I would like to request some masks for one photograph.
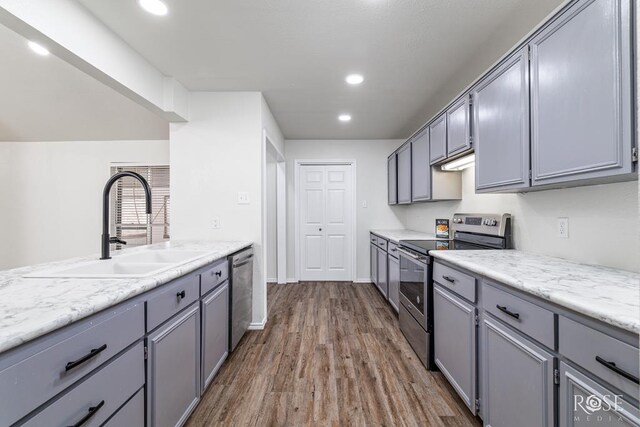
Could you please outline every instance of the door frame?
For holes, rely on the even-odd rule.
[[[356,282],[357,278],[357,205],[356,185],[357,183],[356,177],[357,167],[355,159],[295,159],[294,186],[294,211],[295,233],[294,242],[295,264],[295,281],[299,283],[301,270],[300,263],[300,253],[299,248],[300,230],[299,217],[300,213],[299,200],[300,170],[302,166],[313,166],[324,165],[328,166],[337,165],[347,165],[351,167],[352,203],[352,248],[350,260],[351,268],[351,281]]]

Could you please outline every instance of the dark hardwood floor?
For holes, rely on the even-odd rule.
[[[441,373],[426,371],[399,330],[397,317],[372,284],[319,282],[268,286],[268,321],[264,331],[249,331],[222,368],[188,422],[187,427],[228,425],[238,426],[301,425],[334,426],[343,425],[366,426],[481,426],[480,422],[472,416]]]

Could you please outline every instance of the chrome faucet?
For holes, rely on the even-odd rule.
[[[115,182],[124,177],[128,176],[137,179],[141,184],[145,192],[146,200],[146,214],[151,214],[152,202],[150,186],[146,180],[138,173],[128,171],[124,171],[115,174],[108,180],[104,188],[103,195],[103,224],[101,248],[101,260],[105,260],[110,259],[110,244],[115,243],[126,244],[126,242],[116,237],[111,238],[109,234],[109,199],[111,188]]]

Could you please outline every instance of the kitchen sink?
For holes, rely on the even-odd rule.
[[[115,256],[109,260],[99,260],[82,262],[71,266],[58,267],[28,274],[22,277],[29,278],[85,278],[89,279],[102,278],[139,278],[151,276],[189,262],[203,256],[207,252],[193,251],[163,250],[148,250]]]

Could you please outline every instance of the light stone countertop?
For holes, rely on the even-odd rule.
[[[0,271],[0,353],[27,342],[141,294],[206,265],[252,245],[250,241],[201,242],[195,241],[173,242],[174,241],[123,250],[113,254],[114,260],[118,255],[150,250],[158,250],[169,249],[195,251],[203,251],[205,254],[197,259],[151,276],[142,278],[23,278],[27,274],[99,259],[97,255],[77,258],[3,271]]]
[[[370,232],[389,240],[393,242],[397,243],[401,240],[443,240],[436,238],[435,234],[426,233],[412,230],[401,229],[393,230],[375,230],[370,230]]]
[[[584,315],[634,333],[640,333],[640,273],[593,265],[582,264],[568,260],[514,250],[470,250],[466,251],[430,251],[434,258],[444,260],[462,268],[551,302]]]

